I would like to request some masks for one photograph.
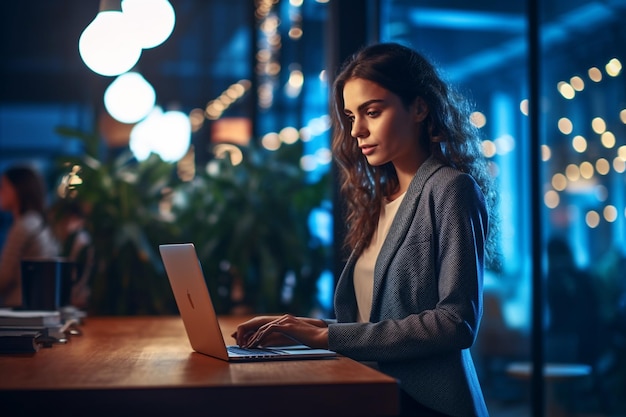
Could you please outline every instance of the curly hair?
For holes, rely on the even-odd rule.
[[[477,129],[470,121],[470,107],[467,101],[442,80],[434,66],[423,56],[410,48],[394,43],[380,43],[365,47],[349,58],[343,65],[333,84],[331,116],[333,123],[332,151],[340,173],[340,191],[345,200],[347,229],[344,243],[347,250],[356,250],[358,255],[368,246],[376,228],[383,199],[398,190],[399,182],[395,169],[391,162],[378,166],[370,165],[359,149],[357,142],[350,135],[351,124],[344,112],[343,90],[347,81],[357,78],[373,82],[398,96],[407,108],[419,97],[424,101],[429,111],[425,121],[422,148],[445,163],[473,177],[484,194],[490,219],[489,235],[486,250],[487,257],[496,253],[495,237],[497,228],[496,207],[497,197],[492,177],[489,172],[487,162],[482,153],[481,141]]]

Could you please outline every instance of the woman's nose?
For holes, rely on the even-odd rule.
[[[364,123],[363,123],[358,119],[354,119],[351,129],[351,136],[355,138],[361,138],[366,136],[367,134],[367,130]]]

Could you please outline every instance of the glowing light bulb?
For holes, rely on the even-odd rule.
[[[188,115],[178,111],[167,111],[162,116],[160,123],[160,133],[158,141],[153,145],[156,153],[166,162],[175,162],[181,159],[187,152],[189,148],[191,140],[191,124]]]
[[[143,49],[147,49],[155,47],[164,42],[171,34],[175,25],[175,12],[168,0],[123,0],[121,6],[123,12],[132,23],[133,35]]]
[[[139,44],[130,34],[129,21],[121,11],[115,10],[101,10],[96,17],[85,29],[79,39],[79,52],[85,64],[93,71],[104,76],[116,76],[130,70],[139,60],[142,50]]]
[[[137,159],[141,161],[146,159],[152,153],[159,155],[161,159],[167,162],[175,162],[181,159],[187,152],[189,148],[191,140],[191,124],[187,115],[181,112],[175,111],[169,111],[164,113],[159,106],[155,106],[154,108],[146,118],[133,127],[131,131],[129,145],[132,152]]]
[[[117,77],[109,86],[106,90],[104,96],[104,102],[107,112],[115,119],[123,123],[132,124],[137,122],[146,117],[155,105],[156,99],[156,94],[154,89],[145,79],[141,74],[134,72],[128,72]]]

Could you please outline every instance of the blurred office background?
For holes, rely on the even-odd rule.
[[[93,278],[89,314],[173,314],[176,310],[155,248],[166,241],[195,241],[222,314],[289,311],[301,314],[330,315],[334,281],[341,266],[341,224],[335,207],[327,90],[339,63],[360,46],[377,41],[396,41],[419,49],[440,67],[445,77],[474,102],[473,120],[484,136],[483,148],[500,189],[502,265],[489,267],[485,279],[485,309],[481,330],[473,352],[492,416],[566,415],[579,416],[625,416],[626,412],[626,118],[626,82],[622,66],[626,61],[626,0],[463,1],[377,0],[170,0],[176,17],[173,31],[162,44],[144,49],[130,72],[140,77],[153,95],[145,112],[126,120],[105,103],[105,95],[119,76],[95,74],[80,57],[78,44],[82,32],[109,1],[85,0],[4,1],[1,18],[0,87],[0,170],[21,162],[35,165],[47,179],[50,203],[73,198],[83,205],[99,259]],[[0,213],[0,245],[11,220],[8,213]],[[122,103],[132,101],[135,87],[121,88]],[[533,378],[533,369],[543,369],[542,379]]]

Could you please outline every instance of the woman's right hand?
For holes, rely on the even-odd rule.
[[[259,316],[240,324],[237,329],[232,335],[236,340],[237,345],[244,347],[269,346],[281,346],[297,344],[303,344],[313,347],[321,347],[325,348],[328,344],[326,324],[322,319],[302,318],[286,315],[282,316]]]
[[[238,325],[237,329],[231,336],[235,338],[237,346],[246,346],[248,342],[256,333],[258,329],[262,326],[279,318],[279,316],[258,316]]]

